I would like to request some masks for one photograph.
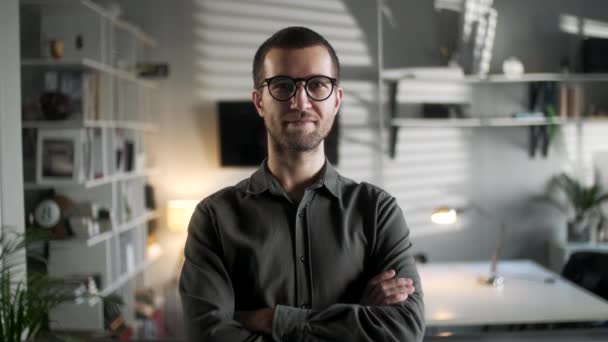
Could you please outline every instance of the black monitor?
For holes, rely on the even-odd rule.
[[[267,149],[266,132],[263,120],[258,114],[252,101],[220,101],[218,104],[220,150],[221,166],[259,166],[262,161],[267,155]],[[325,141],[325,152],[328,158],[333,165],[337,165],[338,161],[338,139],[339,129],[338,120],[336,117],[333,127]]]

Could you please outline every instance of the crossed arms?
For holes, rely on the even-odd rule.
[[[413,284],[413,280],[408,278],[395,278],[396,272],[392,270],[380,273],[370,280],[367,285],[365,291],[361,300],[361,304],[371,306],[398,304],[406,300],[408,296],[415,292],[415,288]],[[258,310],[248,311],[237,311],[234,316],[239,322],[243,323],[246,328],[254,332],[264,333],[270,335],[272,334],[273,318],[275,310],[272,308],[263,308]]]
[[[411,244],[403,216],[392,197],[387,197],[381,202],[378,216],[379,224],[372,253],[378,261],[374,268],[375,277],[369,281],[359,304],[336,303],[321,310],[313,310],[281,305],[249,311],[235,312],[234,285],[222,259],[221,240],[210,209],[202,204],[198,206],[189,228],[189,234],[185,250],[186,259],[180,281],[180,289],[184,310],[186,327],[190,341],[246,341],[255,342],[280,341],[421,341],[424,333],[424,310],[420,283],[413,259],[410,254]]]

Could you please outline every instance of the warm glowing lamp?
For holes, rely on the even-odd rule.
[[[433,212],[431,216],[432,223],[435,223],[444,225],[453,224],[457,221],[457,213],[456,209],[447,207],[437,207]]]
[[[169,200],[167,204],[167,210],[166,214],[167,220],[167,225],[170,231],[178,233],[186,231],[190,220],[198,202],[195,200]],[[176,281],[178,279],[184,262],[184,251],[182,248],[177,265]]]
[[[188,226],[191,217],[194,211],[198,201],[194,200],[169,200],[167,206],[167,224],[170,231],[177,232],[182,232],[186,230]]]
[[[431,215],[431,222],[439,224],[454,224],[457,220],[458,214],[462,213],[471,209],[479,213],[480,215],[492,220],[496,220],[497,219],[478,206],[474,205],[462,208],[454,208],[447,206],[441,206],[434,209]],[[503,221],[499,221],[501,228],[494,252],[491,261],[491,269],[490,276],[486,277],[482,277],[478,280],[483,284],[490,285],[497,287],[501,287],[504,282],[504,278],[497,273],[497,264],[505,233],[506,227]]]

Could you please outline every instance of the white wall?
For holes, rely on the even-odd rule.
[[[0,229],[4,228],[19,231],[24,231],[23,196],[22,164],[21,145],[21,126],[20,115],[21,111],[20,92],[19,27],[18,0],[2,0],[0,4],[0,50]]]
[[[124,2],[125,13],[159,40],[160,48],[152,52],[152,60],[170,62],[172,75],[162,85],[157,97],[157,107],[161,112],[161,132],[156,140],[153,154],[162,171],[150,180],[156,187],[160,204],[170,199],[201,199],[212,192],[235,183],[251,174],[255,168],[220,168],[217,123],[215,106],[218,99],[249,99],[251,88],[251,65],[255,49],[268,37],[278,29],[288,25],[311,25],[336,43],[346,74],[368,72],[368,78],[345,85],[350,96],[343,107],[352,109],[348,118],[351,122],[367,123],[368,113],[360,108],[373,101],[374,87],[369,75],[374,75],[372,60],[366,45],[367,39],[341,0],[287,1],[202,0],[169,2],[161,0],[146,0]],[[155,267],[149,280],[155,282],[171,276],[161,270],[174,267],[185,236],[164,232],[165,257]],[[344,158],[344,164],[358,170],[357,179],[373,180],[378,177],[371,161],[379,156],[368,146],[358,146],[365,154],[355,159]],[[370,130],[365,129],[354,134],[368,138]],[[365,164],[362,169],[357,163]],[[161,217],[161,227],[165,223]]]
[[[421,130],[401,130],[398,159],[384,159],[386,169],[377,173],[374,156],[379,156],[369,144],[355,144],[354,140],[373,140],[373,130],[342,130],[343,136],[353,134],[358,139],[341,140],[341,170],[347,177],[381,183],[400,200],[412,229],[416,251],[427,253],[431,260],[481,260],[490,256],[497,234],[496,223],[472,214],[457,230],[428,229],[427,208],[415,208],[417,193],[438,192],[437,200],[464,199],[480,203],[510,225],[504,253],[508,257],[532,258],[542,262],[547,260],[547,246],[552,236],[562,228],[563,218],[532,200],[532,196],[541,193],[548,179],[562,170],[569,159],[565,139],[553,144],[548,158],[530,159],[527,154],[527,130],[523,128],[493,128],[489,129]],[[186,0],[170,2],[160,0],[135,0],[124,3],[125,12],[159,40],[160,48],[153,52],[152,59],[171,63],[171,76],[164,82],[157,98],[162,130],[156,144],[157,160],[163,171],[152,180],[157,187],[160,203],[173,198],[199,198],[248,176],[253,169],[228,169],[219,167],[215,104],[207,95],[219,89],[243,92],[244,99],[248,96],[249,67],[252,51],[260,42],[248,41],[249,35],[237,35],[226,42],[213,33],[213,24],[219,21],[224,28],[234,22],[214,12],[218,6],[224,6],[220,13],[238,13],[239,8],[229,8],[244,1]],[[512,55],[522,58],[529,71],[555,71],[562,56],[571,53],[572,46],[562,46],[561,33],[556,33],[555,18],[559,13],[581,13],[597,19],[599,14],[606,16],[605,5],[598,0],[575,1],[561,0],[510,1],[495,0],[499,15],[492,71],[499,71],[501,60]],[[345,21],[332,25],[335,31],[331,41],[350,34],[366,46],[357,52],[371,57],[371,65],[346,67],[347,96],[355,100],[341,112],[343,122],[366,124],[374,119],[376,35],[375,0],[350,0],[343,2],[344,9],[338,12],[351,17],[356,27],[342,31]],[[385,60],[388,67],[436,65],[439,61],[434,49],[436,36],[431,1],[427,0],[389,1],[398,23],[397,30],[385,26],[386,43]],[[478,99],[479,105],[493,110],[493,114],[508,115],[509,108],[521,106],[525,89],[509,91],[498,89]],[[247,33],[257,37],[266,37],[268,28],[276,24],[280,13],[250,13],[257,25],[242,24],[248,27]],[[184,236],[165,234],[166,259],[156,267],[156,274],[174,266]],[[335,1],[313,1],[305,3],[299,1],[259,0],[265,4],[272,4],[284,11],[309,10],[315,6],[338,6]],[[238,61],[239,68],[232,70],[209,70],[209,56]],[[425,156],[435,155],[438,142],[449,151],[430,162],[421,162]],[[284,20],[285,25],[301,23],[311,16]],[[437,173],[433,180],[423,180],[421,175],[430,173],[430,169]],[[324,25],[317,17],[311,25]],[[336,14],[336,7],[330,7],[327,12]],[[501,99],[499,107],[495,106],[497,97]]]
[[[530,159],[527,154],[528,132],[526,128],[504,128],[460,129],[470,135],[458,151],[467,160],[466,180],[459,183],[461,188],[439,184],[428,188],[446,199],[463,197],[480,204],[508,223],[509,229],[504,253],[506,257],[532,258],[546,263],[548,242],[565,229],[563,216],[533,200],[533,196],[541,193],[550,177],[566,168],[577,168],[571,162],[576,161],[572,154],[572,130],[568,127],[563,129],[564,136],[553,143],[548,158]],[[599,0],[572,1],[568,0],[539,0],[531,1],[509,0],[494,0],[494,6],[498,11],[498,21],[491,72],[500,73],[502,60],[510,56],[516,56],[522,60],[528,72],[557,72],[563,57],[569,58],[572,64],[579,42],[558,30],[559,14],[572,14],[604,21],[608,20],[607,2]],[[385,66],[390,67],[408,67],[438,65],[439,59],[436,51],[437,29],[431,1],[423,0],[387,1],[398,24],[397,28],[384,24],[385,46]],[[497,234],[496,223],[473,214],[466,217],[465,224],[454,230],[437,231],[417,221],[413,236],[416,250],[428,254],[431,260],[478,260],[490,256]],[[507,115],[526,104],[524,87],[502,86],[485,87],[473,95],[473,106],[485,115]],[[374,10],[374,1],[354,0],[347,3],[365,32],[375,32],[376,22],[368,13]],[[401,131],[398,158],[406,159],[414,147],[406,142],[408,136],[419,134],[420,128]],[[406,176],[413,164],[397,160],[394,164],[388,163],[385,168],[396,170],[390,174]],[[595,141],[587,145],[585,155],[591,155],[593,150],[601,148],[601,143]],[[442,136],[422,143],[428,146],[446,141]],[[376,43],[373,34],[368,34],[370,49],[375,49]],[[457,140],[450,140],[451,146],[462,144]],[[406,180],[385,179],[385,183],[395,181],[402,182]],[[402,203],[408,219],[407,204]],[[453,163],[443,163],[447,167],[454,167]],[[589,141],[588,136],[590,132],[585,132],[585,141]],[[605,89],[604,84],[599,84],[600,89]],[[427,153],[436,153],[431,149]]]

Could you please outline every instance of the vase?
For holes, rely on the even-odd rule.
[[[604,243],[608,242],[608,221],[602,220],[600,224],[598,225],[597,236],[597,242],[600,243]]]
[[[62,58],[64,54],[64,47],[65,49],[64,41],[60,39],[52,39],[50,42],[49,46],[50,54],[55,60],[58,60]]]
[[[591,227],[592,225],[588,216],[585,215],[581,218],[568,221],[567,228],[567,242],[575,242],[579,243],[590,242],[591,232]]]

